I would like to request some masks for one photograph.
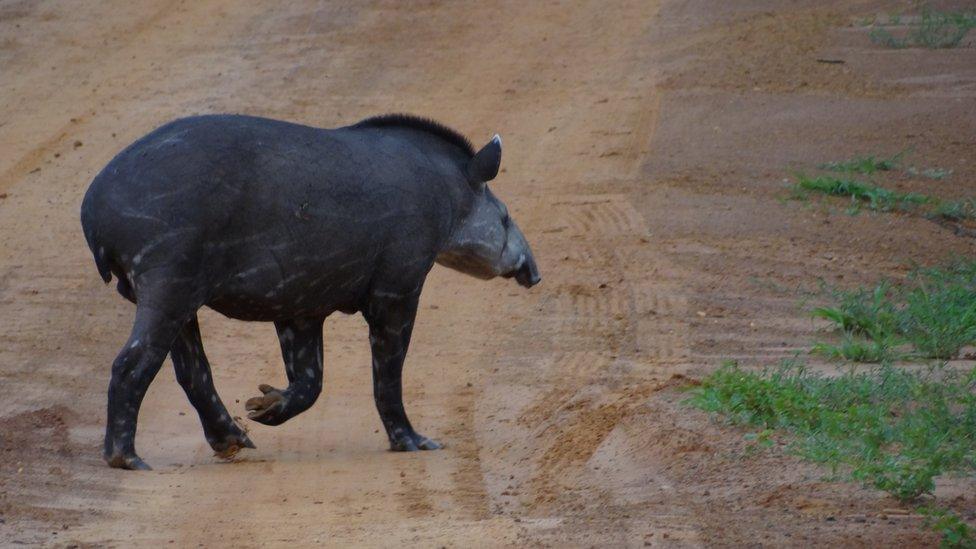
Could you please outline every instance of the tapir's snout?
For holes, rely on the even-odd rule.
[[[541,276],[533,257],[529,254],[524,260],[520,266],[516,271],[514,276],[518,284],[526,288],[530,288],[541,281]]]

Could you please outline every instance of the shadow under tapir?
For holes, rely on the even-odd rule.
[[[424,280],[435,262],[478,278],[509,277],[528,289],[541,279],[528,244],[503,204],[485,185],[498,174],[502,141],[496,136],[477,153],[462,135],[432,121],[404,115],[384,115],[338,129],[323,129],[249,116],[215,115],[180,119],[159,128],[124,149],[94,178],[81,207],[81,223],[100,275],[108,283],[114,274],[120,294],[137,305],[132,333],[112,365],[103,456],[111,467],[149,469],[134,449],[139,404],[168,353],[172,357],[178,381],[199,414],[207,441],[219,455],[228,456],[253,443],[230,415],[215,390],[197,322],[197,310],[205,305],[231,318],[275,323],[289,384],[284,390],[261,384],[261,395],[248,400],[249,419],[276,426],[311,407],[322,389],[322,332],[324,319],[333,312],[362,313],[369,325],[375,402],[393,451],[434,450],[441,445],[413,430],[402,403],[401,374]]]

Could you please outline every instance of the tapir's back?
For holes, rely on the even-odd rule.
[[[98,234],[108,236],[118,224],[117,220],[125,220],[125,232],[130,232],[134,225],[155,232],[166,227],[204,230],[214,223],[225,224],[229,218],[251,214],[259,209],[263,215],[250,219],[252,225],[275,220],[277,208],[309,181],[309,174],[318,170],[315,149],[323,148],[323,131],[299,125],[250,117],[217,115],[180,119],[154,130],[119,153],[95,178],[82,204],[82,219],[87,234],[90,223]]]
[[[230,115],[214,115],[180,119],[155,130],[120,152],[92,182],[82,206],[82,226],[103,278],[111,272],[136,276],[147,270],[165,268],[175,276],[196,277],[215,287],[210,294],[247,294],[247,301],[266,299],[269,307],[278,299],[269,288],[325,282],[346,286],[342,299],[361,291],[369,277],[361,271],[374,268],[381,255],[394,248],[404,256],[433,258],[437,247],[450,230],[448,195],[451,162],[421,153],[403,132],[345,128],[327,130],[261,118]]]
[[[94,180],[82,205],[82,219],[87,235],[91,227],[95,237],[112,233],[115,226],[131,234],[133,228],[142,227],[154,233],[167,228],[196,232],[219,228],[224,239],[236,230],[255,232],[313,217],[329,226],[331,217],[340,223],[369,224],[376,230],[375,222],[402,211],[428,208],[442,190],[437,184],[449,167],[427,157],[405,144],[403,139],[350,129],[326,130],[268,119],[233,115],[212,115],[180,119],[154,130],[119,153]]]

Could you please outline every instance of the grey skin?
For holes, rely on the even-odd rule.
[[[102,278],[108,283],[114,274],[120,294],[137,305],[131,334],[112,365],[103,456],[111,467],[149,469],[135,451],[134,441],[140,402],[168,353],[172,357],[177,379],[200,417],[207,441],[220,456],[254,444],[230,415],[215,390],[197,322],[197,310],[205,305],[233,319],[275,322],[289,385],[284,390],[261,384],[261,395],[246,402],[250,420],[276,426],[309,408],[321,392],[323,371],[322,326],[331,312],[362,313],[369,326],[375,403],[393,451],[434,450],[441,445],[413,430],[402,403],[401,374],[424,280],[435,262],[478,278],[509,277],[528,289],[541,279],[527,242],[502,203],[485,185],[498,174],[502,142],[497,136],[476,153],[463,136],[430,120],[389,114],[337,129],[322,129],[248,116],[216,115],[180,119],[160,127],[123,150],[94,178],[81,207],[82,228]]]

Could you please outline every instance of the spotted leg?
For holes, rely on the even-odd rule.
[[[374,400],[391,445],[391,450],[400,451],[432,450],[441,448],[440,444],[415,432],[407,418],[402,399],[402,368],[410,340],[420,293],[402,296],[377,292],[372,296],[364,312],[370,331],[374,393]]]
[[[186,314],[179,314],[148,302],[137,305],[134,324],[129,338],[113,363],[108,395],[107,420],[104,444],[104,458],[111,467],[129,469],[151,469],[135,452],[134,441],[139,409],[146,392],[170,349],[186,318]]]
[[[242,428],[232,419],[217,393],[213,384],[211,369],[202,344],[197,316],[194,314],[183,326],[171,349],[170,355],[174,365],[176,378],[199,415],[206,439],[219,458],[230,458],[242,448],[251,448],[255,447]]]
[[[323,338],[322,333],[324,318],[306,318],[275,322],[289,385],[284,391],[265,384],[259,386],[262,396],[250,398],[245,404],[250,419],[268,425],[278,425],[299,414],[312,406],[321,392],[323,371]]]

